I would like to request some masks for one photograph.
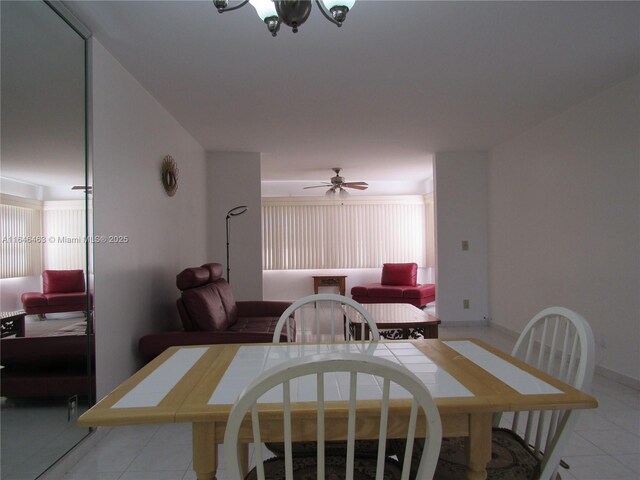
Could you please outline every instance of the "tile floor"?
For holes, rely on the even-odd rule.
[[[597,410],[584,412],[565,452],[564,459],[570,466],[570,470],[561,470],[562,480],[640,480],[640,392],[597,375],[594,380],[593,393],[599,400],[600,406]],[[191,465],[191,434],[189,425],[177,424],[160,426],[152,425],[113,428],[88,454],[69,469],[62,480],[192,480],[196,478]],[[490,327],[441,328],[440,338],[477,337],[506,351],[510,351],[516,339],[498,330]],[[218,472],[218,480],[227,480],[223,464]]]

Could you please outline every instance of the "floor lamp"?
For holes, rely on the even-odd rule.
[[[244,214],[248,210],[248,206],[237,206],[228,211],[226,217],[226,254],[227,276],[227,282],[230,283],[230,277],[229,254],[229,222],[230,218]]]

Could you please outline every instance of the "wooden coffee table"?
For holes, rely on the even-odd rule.
[[[438,318],[410,304],[398,303],[391,303],[377,304],[373,303],[363,305],[374,319],[382,337],[389,339],[428,338],[438,338],[438,325],[442,322]],[[362,317],[354,311],[354,318],[349,318],[349,327],[354,338],[358,340],[360,339]],[[368,338],[368,329],[365,329],[365,338]]]

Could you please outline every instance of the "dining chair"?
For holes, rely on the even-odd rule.
[[[356,315],[360,315],[364,321],[360,322],[360,329],[360,338],[365,339],[366,328],[369,332],[369,340],[380,341],[380,336],[375,321],[363,305],[348,297],[337,294],[316,294],[300,298],[288,307],[280,317],[275,328],[273,339],[273,343],[279,343],[282,330],[286,329],[289,341],[306,342],[334,343],[339,340],[351,340],[356,336],[349,319]],[[312,304],[315,308],[310,308]]]
[[[390,413],[390,405],[395,409],[401,408],[399,402],[410,402],[408,427],[405,435],[407,452],[412,452],[417,423],[425,419],[426,437],[422,442],[417,473],[421,479],[429,480],[433,478],[442,436],[442,428],[438,410],[427,388],[415,375],[403,366],[383,358],[361,353],[332,353],[300,357],[286,361],[264,372],[243,391],[230,413],[224,437],[224,448],[227,472],[230,478],[241,479],[244,455],[240,455],[239,431],[252,432],[256,465],[245,478],[249,480],[308,478],[320,479],[407,480],[410,474],[411,461],[401,463],[386,456],[387,427]],[[357,422],[358,406],[366,406],[367,414],[379,418],[377,433],[378,452],[375,458],[358,457],[356,439],[362,424]],[[293,432],[300,431],[296,422],[300,418],[309,419],[316,418],[316,449],[314,456],[296,457],[292,454]],[[267,430],[274,435],[274,411],[282,412],[282,431],[285,455],[264,461],[261,436]],[[326,428],[324,421],[329,418],[340,418],[345,429],[337,440],[345,440],[347,445],[346,454],[333,454],[325,439],[336,435],[335,429]],[[377,432],[369,428],[372,422],[367,421],[369,434]],[[301,402],[297,395],[304,395],[306,404]],[[267,425],[260,427],[263,420]]]
[[[487,466],[488,480],[546,480],[555,479],[563,450],[569,439],[577,421],[579,410],[513,412],[510,420],[502,415],[495,415],[492,442],[492,459]],[[512,356],[580,390],[589,391],[593,377],[595,346],[593,334],[588,322],[578,313],[563,307],[551,307],[541,311],[530,320],[519,337],[512,351]],[[437,480],[456,480],[465,478],[466,463],[463,438],[445,438],[443,442],[436,473]]]

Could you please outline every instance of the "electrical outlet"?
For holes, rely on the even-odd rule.
[[[468,251],[469,249],[469,241],[467,240],[463,240],[462,243],[462,251]]]
[[[463,299],[463,309],[468,309],[470,308],[470,304],[469,299]]]

